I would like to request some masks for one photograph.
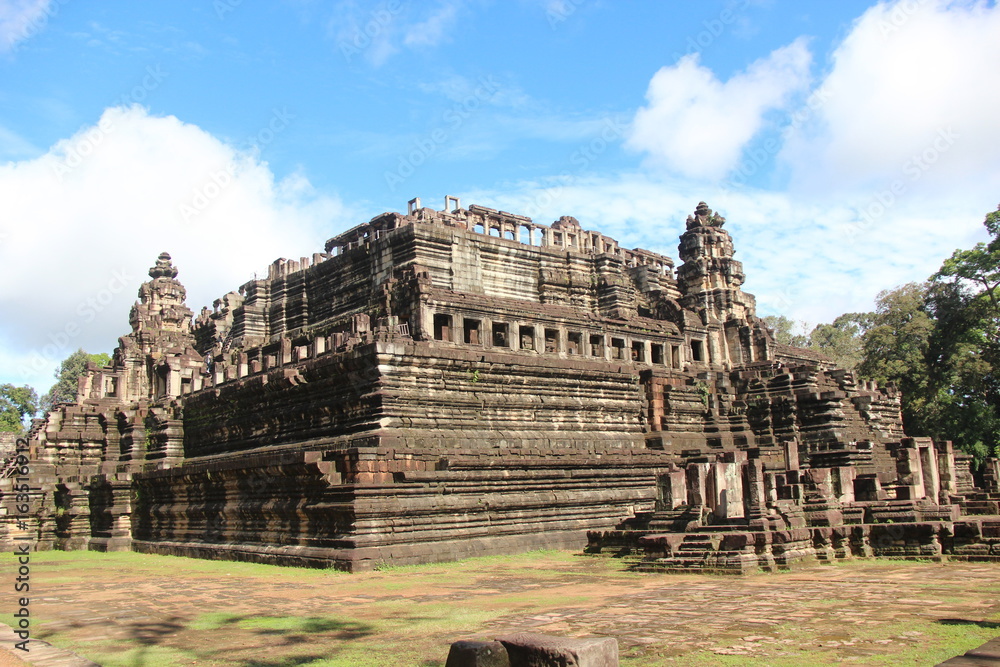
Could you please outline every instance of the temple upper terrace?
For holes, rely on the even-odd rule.
[[[328,240],[325,245],[326,255],[314,254],[311,263],[307,257],[298,261],[279,259],[271,266],[270,277],[286,275],[347,251],[367,245],[393,230],[407,225],[429,224],[455,228],[482,234],[501,240],[552,250],[561,250],[592,254],[606,254],[619,257],[627,267],[650,266],[658,273],[673,278],[674,261],[669,257],[646,250],[621,248],[616,240],[595,231],[583,230],[576,218],[564,216],[550,225],[535,222],[528,217],[473,204],[463,210],[459,197],[445,196],[445,209],[440,211],[422,207],[420,197],[409,200],[406,215],[391,212],[381,214],[364,223]]]

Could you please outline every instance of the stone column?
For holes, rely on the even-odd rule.
[[[694,507],[702,507],[707,505],[706,498],[706,482],[708,463],[690,463],[685,470],[686,475],[687,495],[688,504]]]
[[[938,502],[942,504],[946,504],[950,503],[950,496],[957,494],[956,483],[956,467],[953,446],[951,440],[937,443],[936,451],[937,455],[939,486],[939,491]]]
[[[758,520],[767,513],[767,501],[764,480],[764,464],[759,458],[749,459],[744,467],[745,481],[743,486],[744,492],[745,515],[749,521]],[[751,522],[751,528],[755,527]]]
[[[986,460],[985,464],[984,479],[985,490],[989,492],[996,493],[1000,492],[1000,458],[993,457]]]
[[[898,500],[918,500],[926,496],[925,492],[920,455],[918,448],[913,438],[904,438],[901,445],[897,451],[897,472],[899,484],[898,491]]]
[[[783,443],[785,465],[785,469],[789,471],[797,471],[800,469],[799,458],[799,453],[797,440],[793,439]]]
[[[923,473],[924,495],[937,503],[940,495],[940,480],[937,463],[937,453],[933,441],[928,438],[926,444],[920,442],[919,449],[919,454]]]
[[[657,511],[668,511],[686,504],[688,499],[685,470],[677,469],[659,475],[659,482]]]

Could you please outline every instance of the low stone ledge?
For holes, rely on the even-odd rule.
[[[567,638],[531,633],[516,633],[495,638],[506,648],[511,667],[618,667],[619,663],[617,639],[612,637],[598,638]]]
[[[971,649],[964,654],[940,663],[935,667],[991,667],[996,665],[1000,665],[1000,638],[995,638],[976,648]]]

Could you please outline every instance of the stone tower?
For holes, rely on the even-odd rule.
[[[756,313],[755,297],[741,290],[745,277],[742,263],[733,259],[735,252],[731,236],[723,228],[726,219],[714,211],[704,202],[699,202],[693,215],[687,216],[685,233],[680,236],[679,256],[683,263],[677,270],[678,287],[682,295],[680,301],[682,307],[698,313],[706,326],[722,325],[725,333],[720,337],[709,337],[709,344],[717,346],[717,357],[733,364],[746,363],[767,357],[768,333]]]
[[[111,365],[103,369],[95,369],[81,380],[80,394],[83,399],[111,398],[124,402],[166,400],[191,392],[195,376],[199,378],[205,369],[204,360],[194,347],[195,339],[191,329],[192,311],[185,305],[186,289],[176,278],[178,271],[173,265],[169,253],[163,252],[149,270],[150,281],[143,282],[138,291],[139,300],[131,308],[129,320],[133,332],[120,337]]]

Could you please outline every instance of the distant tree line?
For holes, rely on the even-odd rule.
[[[902,409],[905,428],[908,434],[952,441],[979,461],[988,456],[1000,456],[1000,260],[1000,207],[986,216],[984,224],[991,239],[968,250],[958,250],[925,282],[908,284],[879,293],[874,312],[842,314],[830,324],[820,324],[807,333],[795,333],[795,323],[780,315],[765,318],[780,343],[808,348],[825,354],[842,366],[856,371],[858,377],[898,385],[902,393]]]
[[[12,384],[0,384],[0,431],[24,433],[30,421],[39,411],[46,412],[56,404],[75,400],[77,395],[78,380],[84,373],[89,362],[104,366],[110,363],[111,357],[107,353],[90,354],[79,348],[60,363],[60,368],[55,373],[56,382],[45,395],[40,398],[35,389],[27,385],[19,387]]]

